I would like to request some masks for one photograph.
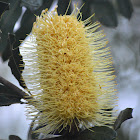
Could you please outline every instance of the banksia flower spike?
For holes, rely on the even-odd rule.
[[[37,122],[41,127],[38,131],[46,134],[53,133],[57,130],[59,132],[67,128],[71,131],[73,124],[75,125],[77,130],[79,130],[79,124],[87,128],[89,127],[89,123],[93,125],[104,125],[113,123],[114,119],[112,116],[112,111],[106,111],[115,107],[115,101],[116,97],[114,77],[113,73],[112,64],[112,59],[110,55],[110,51],[109,47],[106,47],[107,41],[104,37],[103,31],[96,31],[100,26],[99,22],[91,23],[90,21],[92,16],[82,22],[82,15],[79,10],[75,8],[71,15],[58,15],[56,9],[51,12],[46,11],[48,10],[43,10],[40,17],[37,17],[36,21],[33,26],[31,38],[29,43],[32,43],[32,47],[28,45],[24,58],[27,69],[31,73],[24,76],[25,79],[32,87],[29,88],[33,95],[33,99],[29,99],[29,116],[33,116],[36,117]],[[29,56],[27,52],[28,52],[32,51]],[[39,112],[36,116],[35,112]]]

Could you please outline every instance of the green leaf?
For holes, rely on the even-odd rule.
[[[0,76],[0,106],[5,106],[10,105],[16,103],[23,103],[19,100],[23,98],[24,99],[31,98],[28,94],[19,88],[18,87],[7,80]]]
[[[102,24],[109,27],[117,27],[118,23],[116,12],[114,7],[110,1],[108,0],[95,0],[92,2],[95,13],[95,17],[97,17],[97,18],[101,23]]]
[[[117,0],[117,3],[119,11],[123,16],[129,19],[131,18],[133,11],[133,7],[131,1],[132,0]]]
[[[68,6],[70,2],[70,0],[65,0],[65,3],[64,0],[60,0],[58,1],[58,5],[57,12],[58,10],[58,15],[64,15],[66,12],[67,11],[67,15],[71,14],[70,6],[69,8]],[[67,7],[68,8],[68,12],[67,9]]]
[[[15,135],[10,135],[9,138],[9,140],[20,140],[22,139],[17,136]]]
[[[10,3],[10,7],[8,11],[5,11],[1,19],[0,24],[0,28],[2,32],[1,35],[0,50],[1,53],[3,53],[3,52],[6,48],[7,47],[7,43],[8,33],[13,33],[13,29],[15,24],[21,13],[20,0],[9,0]]]
[[[4,2],[0,1],[0,17],[1,17],[3,13],[7,10],[9,10],[9,3]]]
[[[92,13],[91,12],[91,0],[83,0],[83,4],[84,4],[80,11],[82,12],[82,20],[85,20],[91,16],[91,14],[94,14]]]
[[[81,133],[78,137],[78,139],[76,140],[111,140],[115,139],[117,135],[115,131],[112,129],[108,127],[104,126],[97,126],[90,128],[92,130],[89,130],[87,129],[82,132]]]
[[[15,92],[11,91],[12,90],[3,85],[0,85],[0,106],[8,106],[15,103],[21,103],[20,99],[22,98],[20,95]]]
[[[126,108],[126,109],[121,111],[113,126],[114,127],[114,131],[115,130],[119,129],[122,123],[127,120],[133,118],[132,115],[132,113],[133,109],[131,108]]]
[[[14,43],[15,45],[16,39],[14,34],[12,34],[8,33],[7,46],[5,50],[2,55],[3,62],[4,61],[5,61],[9,59],[8,65],[11,69],[11,71],[12,73],[19,82],[21,86],[25,88],[26,86],[26,85],[22,77],[22,75],[21,75],[24,68],[24,64],[22,59],[22,55],[21,57],[18,46],[17,48],[13,48]]]

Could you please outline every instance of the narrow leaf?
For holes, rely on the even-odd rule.
[[[101,23],[102,24],[109,27],[117,27],[118,23],[116,12],[111,2],[107,0],[94,0],[93,2],[93,6],[95,13],[95,15],[97,18]]]
[[[90,130],[86,129],[85,131],[81,132],[81,134],[77,137],[79,138],[75,140],[114,140],[112,139],[116,138],[117,135],[115,131],[112,129],[108,127],[102,126],[96,126],[89,129],[92,129]]]
[[[13,46],[16,41],[15,35],[10,33],[8,33],[7,46],[5,51],[3,52],[2,57],[3,61],[5,61],[9,59],[8,65],[10,66],[12,73],[19,82],[21,86],[25,88],[26,86],[26,85],[22,77],[22,75],[21,75],[24,68],[24,63],[22,59],[22,56],[20,54],[19,49],[18,47],[14,49]]]
[[[6,48],[7,47],[7,43],[8,33],[13,33],[13,29],[15,25],[15,24],[19,17],[21,13],[21,9],[22,10],[20,6],[20,0],[9,0],[10,4],[10,7],[8,11],[4,12],[4,13],[0,21],[0,29],[2,33],[1,34],[0,50],[1,53],[3,53],[3,52]]]
[[[131,1],[132,0],[117,0],[117,3],[119,11],[123,16],[129,19],[131,18],[133,11],[133,7]]]
[[[22,139],[17,136],[15,135],[10,135],[9,138],[9,140],[20,140]]]
[[[9,10],[9,5],[11,4],[4,2],[0,1],[0,17],[1,17],[3,13],[7,10]]]
[[[31,98],[28,94],[13,84],[2,77],[0,75],[0,106],[5,106],[10,105],[16,103],[21,103],[20,99],[22,98],[26,99],[27,98]]]
[[[82,7],[80,11],[82,12],[82,20],[86,20],[87,18],[91,16],[91,14],[94,14],[92,13],[91,12],[91,0],[83,0],[83,2],[84,6]]]
[[[68,6],[70,2],[70,0],[65,0],[65,3],[64,0],[59,0],[58,3],[58,8],[57,9],[59,16],[60,14],[63,15],[67,12],[67,13],[68,16],[71,12],[70,7],[68,7]],[[67,10],[67,8],[69,8],[68,11]]]
[[[133,109],[131,108],[126,108],[126,109],[121,111],[118,117],[115,122],[113,128],[114,126],[114,130],[115,130],[119,129],[122,123],[127,120],[133,118],[132,115],[132,113]]]
[[[0,85],[0,106],[8,106],[15,103],[21,103],[20,98],[21,100],[21,96],[19,95],[15,92],[11,91],[12,90],[3,85]]]

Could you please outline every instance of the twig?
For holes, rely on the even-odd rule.
[[[31,98],[28,94],[13,84],[2,77],[0,75],[0,83],[1,83],[13,91],[19,94],[20,96],[21,94],[21,98],[27,98],[25,99],[30,98]]]

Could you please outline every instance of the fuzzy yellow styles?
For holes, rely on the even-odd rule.
[[[31,38],[30,43],[33,43],[25,49],[27,49],[25,60],[26,65],[27,63],[27,68],[30,74],[26,75],[25,79],[32,87],[29,89],[33,95],[33,99],[29,100],[30,105],[29,110],[29,115],[35,114],[35,112],[39,112],[38,116],[34,115],[33,116],[37,117],[37,124],[45,126],[37,131],[47,134],[52,133],[57,130],[61,131],[67,127],[71,130],[72,123],[73,125],[74,123],[79,131],[79,123],[86,127],[88,127],[89,122],[93,125],[103,125],[112,123],[114,119],[111,115],[112,112],[106,110],[113,108],[115,104],[115,91],[114,87],[115,85],[112,66],[112,59],[110,55],[110,51],[108,47],[106,47],[107,42],[104,38],[104,34],[100,31],[96,32],[100,25],[98,22],[91,24],[90,22],[90,18],[84,21],[81,20],[81,13],[76,11],[76,7],[71,15],[58,16],[57,11],[47,12],[47,10],[42,11],[41,16],[36,18],[37,19],[33,26]],[[30,55],[26,55],[28,51],[32,51]],[[80,15],[78,20],[77,17],[78,13]]]

